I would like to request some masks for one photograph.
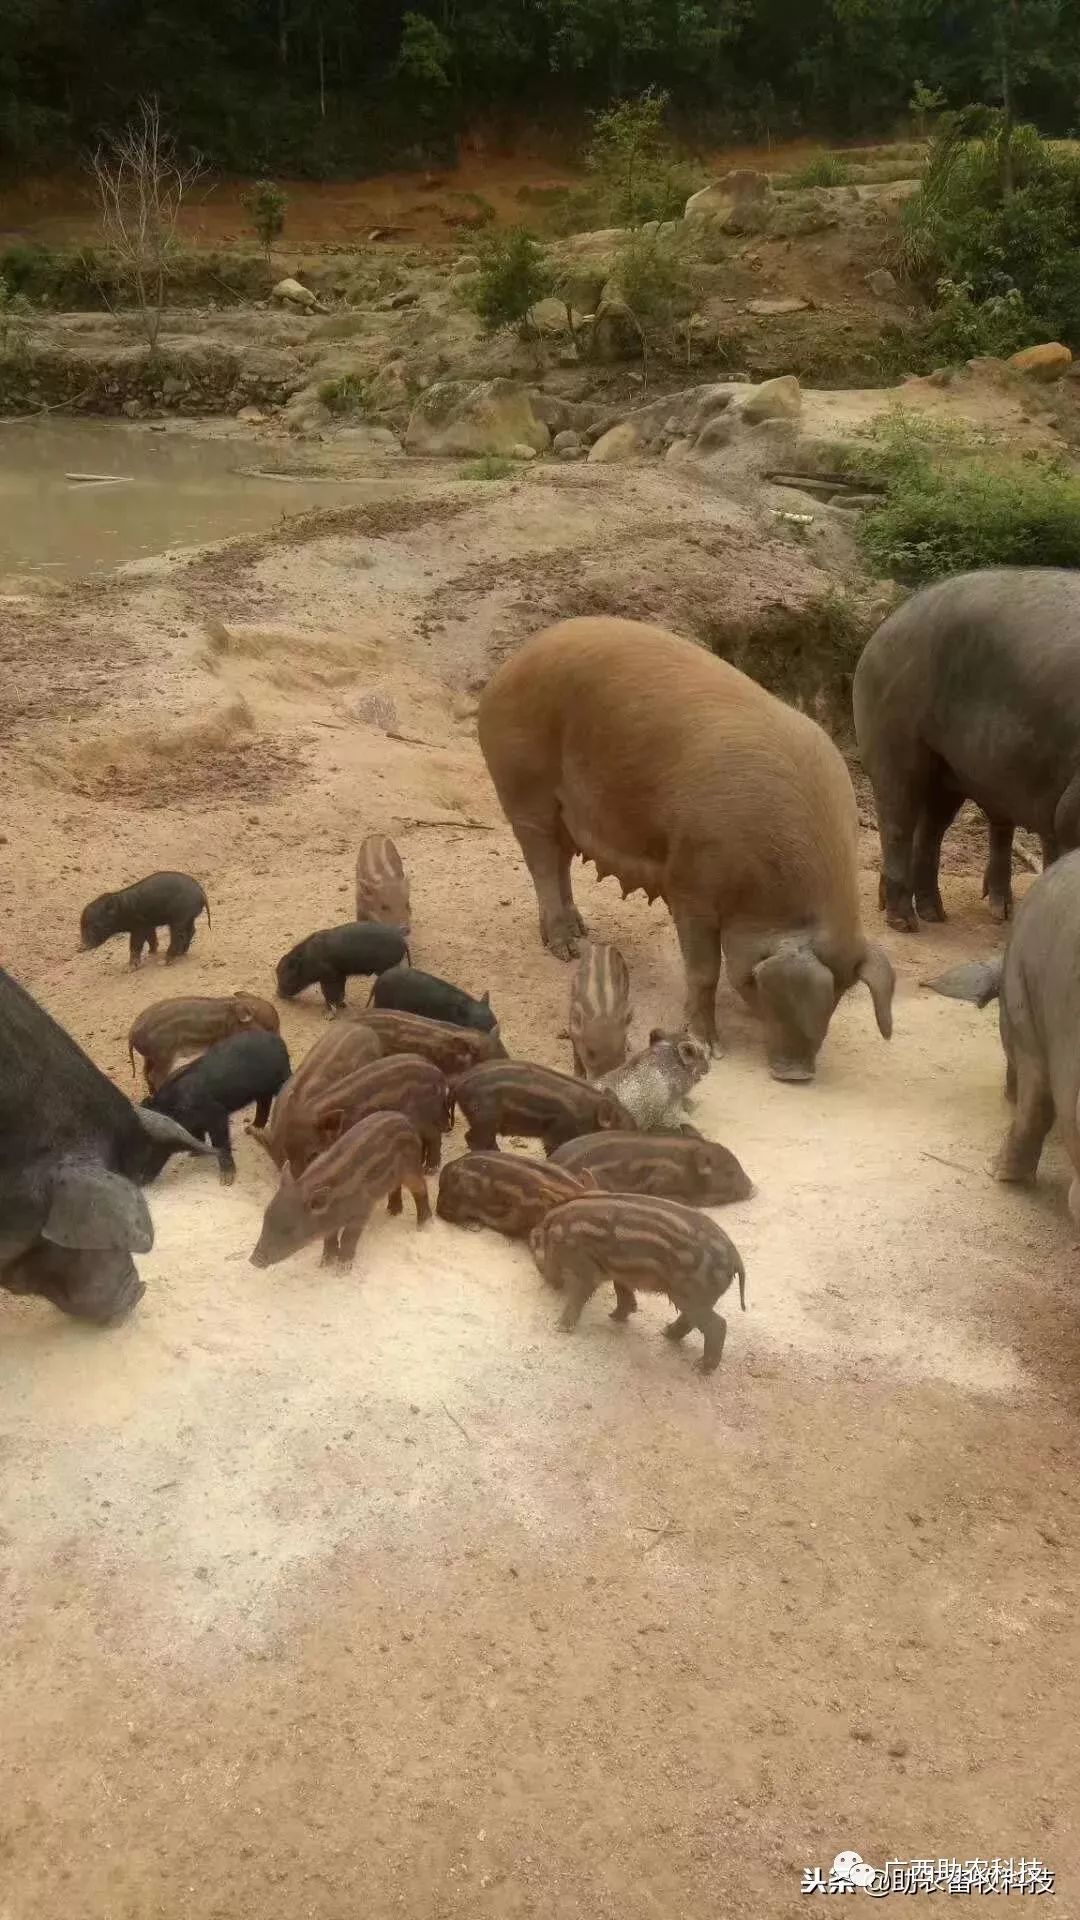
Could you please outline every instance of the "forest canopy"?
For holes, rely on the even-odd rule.
[[[140,96],[156,94],[179,140],[224,170],[324,176],[448,157],[462,133],[479,125],[519,130],[565,125],[571,137],[588,111],[653,86],[670,94],[673,119],[691,140],[753,142],[808,131],[838,139],[891,132],[906,115],[917,89],[948,107],[1002,100],[1003,79],[1014,88],[1016,112],[1054,134],[1080,129],[1080,6],[1073,0],[792,0],[404,0],[4,0],[0,12],[0,165],[8,170],[63,161],[127,119]]]

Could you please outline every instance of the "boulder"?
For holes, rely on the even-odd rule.
[[[543,337],[559,337],[571,331],[571,324],[566,304],[561,300],[551,297],[538,300],[529,311],[528,320],[533,329]]]
[[[605,229],[589,231],[569,236],[563,243],[564,250],[575,255],[586,254],[608,254],[617,251],[630,236],[630,229],[617,227]]]
[[[521,442],[510,447],[510,458],[521,461],[533,461],[537,456],[537,450],[532,446]]]
[[[572,462],[584,460],[588,457],[588,450],[580,441],[575,444],[562,447],[557,451],[556,456],[559,460],[566,462]]]
[[[266,415],[259,407],[252,405],[245,405],[239,409],[236,415],[237,421],[246,424],[260,424],[265,421]]]
[[[553,449],[556,454],[561,454],[578,448],[582,445],[579,433],[571,429],[565,429],[555,434],[553,442]]]
[[[869,290],[875,297],[883,299],[896,299],[900,293],[899,283],[888,268],[880,267],[865,275],[865,283]]]
[[[481,381],[447,380],[437,382],[421,395],[412,414],[405,440],[407,453],[438,455],[511,455],[522,444],[539,453],[550,445],[550,430],[535,415],[527,388],[505,377]]]
[[[633,421],[628,420],[610,428],[593,445],[588,455],[589,463],[613,463],[631,459],[641,452],[641,439],[637,428]]]
[[[1008,360],[1008,366],[1039,381],[1052,382],[1064,376],[1073,362],[1071,351],[1061,343],[1053,342],[1035,345],[1013,354]]]
[[[704,426],[693,443],[694,456],[706,456],[728,446],[734,437],[737,430],[737,420],[729,413],[717,415]]]
[[[641,332],[631,310],[623,301],[612,299],[603,302],[596,315],[589,336],[589,355],[596,362],[612,364],[628,359],[641,358]]]
[[[769,175],[750,169],[733,169],[693,195],[686,202],[685,217],[690,222],[706,221],[710,226],[735,233],[759,232],[768,223],[773,201],[773,189]]]
[[[746,313],[760,317],[774,317],[794,314],[808,310],[809,304],[806,300],[795,297],[787,298],[780,297],[755,299],[747,302],[744,309]]]
[[[308,311],[320,310],[317,295],[294,278],[288,277],[276,284],[272,290],[271,298],[281,304],[289,304]]]
[[[749,424],[775,420],[792,420],[800,415],[802,404],[802,394],[798,379],[794,375],[778,376],[765,382],[750,393],[739,409],[742,419]]]

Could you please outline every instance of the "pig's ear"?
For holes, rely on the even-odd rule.
[[[308,1197],[307,1204],[310,1213],[317,1218],[328,1212],[331,1206],[333,1196],[330,1187],[322,1187],[317,1189]]]
[[[480,1004],[486,1006],[490,1006],[490,990],[485,990],[483,994],[480,997]]]
[[[236,1013],[238,1021],[242,1025],[248,1025],[252,1023],[253,1019],[253,1010],[249,1007],[242,1004],[237,1007]]]
[[[598,1192],[602,1191],[600,1184],[595,1174],[590,1169],[582,1169],[574,1175],[585,1192]]]
[[[100,1167],[62,1173],[53,1184],[49,1212],[41,1231],[43,1237],[56,1245],[71,1249],[147,1252],[153,1247],[154,1236],[150,1214],[140,1190],[129,1181]]]
[[[317,1130],[320,1137],[328,1143],[338,1138],[343,1130],[346,1117],[344,1109],[336,1109],[326,1113],[319,1123]]]
[[[293,1187],[295,1183],[290,1162],[287,1157],[280,1168],[280,1186],[282,1190]]]

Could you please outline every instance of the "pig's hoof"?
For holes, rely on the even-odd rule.
[[[236,1172],[235,1168],[226,1168],[220,1170],[219,1179],[221,1185],[227,1187],[233,1185],[236,1179]]]
[[[1019,1167],[1004,1154],[998,1154],[987,1166],[986,1171],[996,1182],[1008,1184],[1030,1184],[1034,1177],[1030,1171],[1023,1167]]]
[[[778,1059],[769,1062],[771,1076],[784,1083],[797,1084],[806,1083],[815,1079],[813,1066],[800,1061]]]
[[[899,932],[918,933],[919,929],[919,922],[913,908],[902,909],[893,907],[886,910],[886,924]]]
[[[1011,901],[1001,896],[989,895],[988,900],[988,909],[991,919],[997,924],[1005,924],[1011,919]]]
[[[917,918],[927,924],[942,924],[946,922],[947,916],[940,895],[937,893],[917,898],[916,903]]]

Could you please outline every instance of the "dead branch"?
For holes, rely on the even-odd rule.
[[[164,129],[157,99],[142,99],[134,120],[120,133],[104,139],[90,159],[90,169],[98,198],[102,230],[110,250],[131,276],[147,346],[153,353],[160,333],[169,258],[176,246],[179,219],[184,199],[205,169],[197,156],[188,166],[181,163],[171,135]]]

